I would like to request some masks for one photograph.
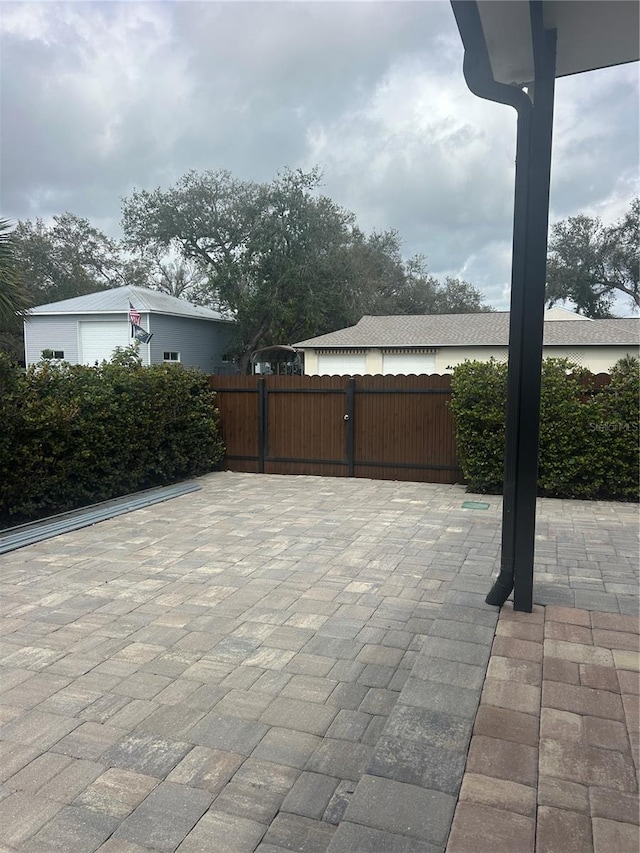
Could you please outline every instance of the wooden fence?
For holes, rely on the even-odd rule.
[[[368,376],[353,377],[325,376],[211,376],[208,383],[218,394],[222,433],[227,448],[226,465],[228,470],[266,473],[344,476],[449,483],[462,482],[462,474],[457,461],[454,424],[448,405],[451,393],[450,375]]]

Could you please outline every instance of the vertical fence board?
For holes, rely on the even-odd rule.
[[[208,377],[209,385],[217,394],[217,406],[220,412],[221,428],[222,437],[226,448],[226,465],[228,470],[248,472],[258,472],[258,376],[222,376],[216,375]]]

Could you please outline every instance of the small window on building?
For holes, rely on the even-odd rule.
[[[47,348],[42,351],[42,359],[64,359],[64,351],[60,350],[55,350]]]
[[[180,353],[173,351],[165,351],[163,354],[163,360],[166,362],[180,362]]]
[[[221,359],[222,363],[228,363],[232,360],[230,355],[225,353],[226,354],[222,354]]]

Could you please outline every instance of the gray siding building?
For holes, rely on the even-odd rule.
[[[234,322],[224,317],[220,313],[150,289],[126,286],[31,308],[25,319],[24,326],[26,365],[37,363],[48,350],[54,358],[63,359],[72,364],[93,364],[110,359],[116,346],[125,347],[134,342],[130,312],[131,307],[140,317],[138,325],[152,336],[148,342],[139,344],[139,353],[145,365],[167,362],[180,363],[187,367],[198,367],[208,374],[236,372],[226,357],[233,333]]]

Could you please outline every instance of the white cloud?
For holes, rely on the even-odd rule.
[[[361,2],[283,3],[223,2],[155,3],[4,3],[0,26],[2,75],[2,203],[7,216],[26,218],[72,210],[117,235],[120,199],[136,188],[170,184],[188,170],[227,168],[242,178],[269,180],[281,168],[319,165],[324,173],[324,192],[355,213],[364,230],[398,228],[408,253],[425,252],[434,273],[462,275],[482,289],[491,303],[507,308],[511,238],[516,117],[513,109],[479,100],[468,91],[462,76],[462,47],[448,2]],[[594,72],[557,82],[551,221],[581,212],[615,220],[638,190],[638,66]]]
[[[327,192],[346,206],[359,212],[359,219],[367,229],[397,228],[405,240],[408,253],[426,252],[433,271],[440,275],[464,273],[493,297],[502,300],[503,280],[478,282],[481,268],[493,265],[496,274],[509,277],[501,239],[510,245],[512,213],[516,115],[512,109],[485,103],[471,95],[453,68],[433,72],[426,57],[414,56],[396,61],[359,108],[309,129],[307,163],[323,163]]]

